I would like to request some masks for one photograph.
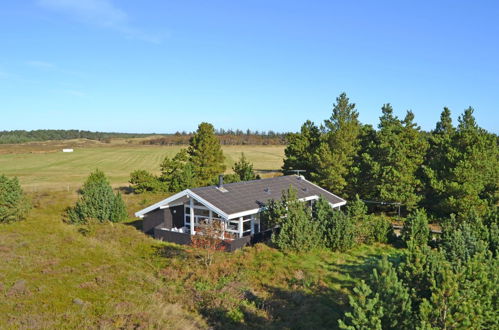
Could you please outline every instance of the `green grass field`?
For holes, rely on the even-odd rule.
[[[59,143],[52,144],[0,145],[0,174],[11,176],[17,176],[23,186],[27,191],[56,190],[77,189],[83,182],[90,172],[96,168],[103,170],[110,179],[113,186],[127,186],[130,172],[137,169],[144,169],[159,174],[159,165],[165,156],[171,156],[180,150],[181,146],[152,146],[124,143],[101,144],[97,143],[79,144],[73,153],[62,153],[61,149],[65,144]],[[223,150],[226,157],[226,163],[229,171],[234,162],[240,157],[241,152],[244,152],[248,159],[253,163],[256,170],[263,172],[280,170],[284,154],[284,146],[224,146]]]

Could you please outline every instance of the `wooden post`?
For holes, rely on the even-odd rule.
[[[243,217],[241,217],[239,218],[238,229],[239,233],[239,237],[243,237]]]
[[[195,224],[194,211],[194,203],[192,197],[189,197],[190,215],[190,235],[195,235],[195,231],[194,228]]]

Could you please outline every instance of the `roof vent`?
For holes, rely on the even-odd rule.
[[[270,192],[271,192],[269,187],[265,187],[267,188],[264,188],[264,192],[268,194],[270,194]]]

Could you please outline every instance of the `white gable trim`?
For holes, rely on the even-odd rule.
[[[173,202],[183,197],[191,197],[197,201],[218,214],[224,218],[228,218],[227,214],[215,206],[199,196],[191,191],[190,189],[186,189],[163,200],[150,206],[139,211],[135,213],[136,218],[137,217],[143,218],[145,214],[146,214],[156,209],[162,209],[167,208],[175,205],[169,205],[169,203]]]
[[[218,214],[223,218],[224,218],[228,219],[229,215],[225,212],[220,209],[207,201],[193,192],[188,189],[187,188],[188,194],[188,195],[196,200],[200,203],[204,205],[209,209],[210,209]]]
[[[165,199],[148,207],[141,210],[135,213],[135,216],[138,217],[143,218],[144,215],[158,208],[160,208],[169,204],[169,203],[174,201],[185,196],[187,196],[188,190],[184,190]]]
[[[347,202],[347,201],[340,197],[319,186],[315,184],[314,183],[309,181],[303,177],[302,176],[302,180],[304,180],[326,193],[330,194],[337,198],[341,200],[342,201],[334,204],[330,203],[334,209],[335,206],[336,207],[338,207],[346,204]]]

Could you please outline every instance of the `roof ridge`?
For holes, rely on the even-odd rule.
[[[224,183],[224,187],[231,186],[246,184],[247,184],[255,182],[260,182],[274,180],[284,178],[294,177],[298,177],[298,176],[293,174],[291,175],[283,175],[267,178],[255,179],[251,180],[234,182],[230,183]],[[205,186],[193,188],[190,189],[192,190],[197,189],[201,189],[213,187],[217,187],[217,185],[208,185],[210,186]]]

